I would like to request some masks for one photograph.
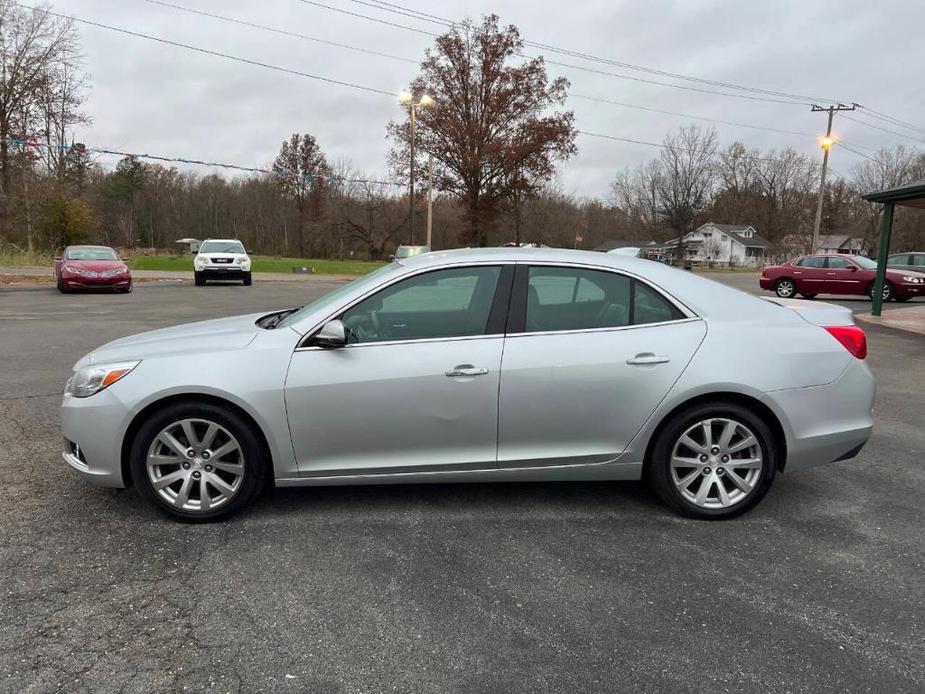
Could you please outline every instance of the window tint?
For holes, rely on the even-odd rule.
[[[815,268],[821,268],[824,266],[825,258],[820,256],[815,256],[811,257],[804,258],[797,264],[802,267]]]
[[[852,266],[850,262],[843,258],[833,257],[828,258],[828,267],[831,269],[846,269]]]
[[[683,314],[663,297],[648,286],[640,282],[635,282],[633,322],[635,325],[676,320],[683,318]]]
[[[887,260],[887,266],[900,266],[907,265],[908,255],[896,255],[894,256],[890,256]]]
[[[353,344],[397,340],[421,339],[484,335],[501,269],[498,265],[441,270],[422,274],[397,283],[364,300],[344,313],[341,318],[345,326],[348,343]]]
[[[526,332],[538,332],[616,327],[680,319],[684,316],[663,297],[646,285],[616,273],[579,268],[569,268],[536,266],[529,268],[526,307],[525,328]]]
[[[925,254],[912,254],[912,264],[917,267],[925,267]]]

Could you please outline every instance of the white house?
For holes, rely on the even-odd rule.
[[[721,265],[744,266],[754,266],[762,264],[766,251],[771,244],[759,235],[751,225],[720,224],[709,222],[683,236],[684,260],[702,264],[714,263]],[[674,239],[663,245],[664,253],[672,255],[677,255],[678,239]]]
[[[825,254],[839,254],[866,255],[868,250],[867,245],[863,238],[856,237],[852,237],[848,235],[819,235],[818,244],[815,252]]]

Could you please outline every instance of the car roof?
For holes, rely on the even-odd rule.
[[[97,245],[70,245],[65,248],[68,249],[77,249],[92,250],[97,249],[114,250],[111,246]]]
[[[240,243],[240,239],[234,239],[228,238],[230,239],[214,238],[209,238],[202,241],[203,244],[207,241],[226,242],[235,242]]]
[[[652,261],[625,256],[613,255],[599,252],[567,249],[520,247],[489,247],[485,248],[470,248],[431,252],[397,260],[399,264],[411,268],[473,262],[528,262],[532,261],[597,265],[623,269],[633,272],[641,271],[655,265]]]

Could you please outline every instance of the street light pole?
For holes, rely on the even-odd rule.
[[[409,245],[414,245],[414,214],[415,208],[414,204],[415,164],[416,124],[416,114],[419,107],[428,107],[433,103],[433,99],[424,93],[415,103],[412,93],[404,90],[399,96],[399,103],[408,107],[410,114],[410,161],[409,200]]]
[[[415,172],[414,168],[415,160],[415,140],[416,118],[416,105],[412,103],[410,106],[410,122],[411,126],[410,143],[410,176],[409,199],[409,245],[414,245],[414,180]]]

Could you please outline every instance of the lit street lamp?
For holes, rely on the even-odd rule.
[[[415,102],[412,94],[408,91],[402,91],[399,95],[399,103],[404,106],[408,107],[410,115],[410,173],[409,196],[409,244],[414,246],[414,193],[415,171],[414,164],[416,117],[417,109],[422,107],[426,108],[433,104],[433,99],[425,93]]]

